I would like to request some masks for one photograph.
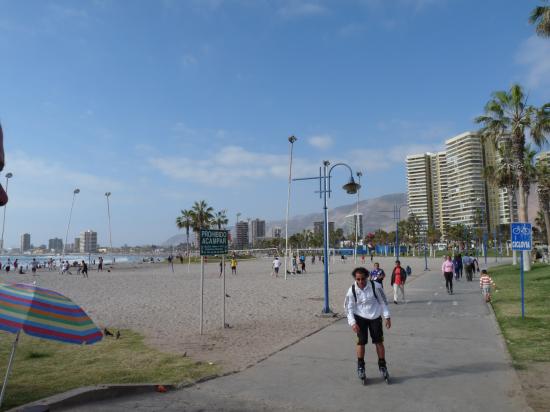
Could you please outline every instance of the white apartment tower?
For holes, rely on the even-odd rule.
[[[430,156],[427,154],[408,155],[406,159],[407,165],[408,207],[409,215],[415,215],[425,226],[432,226],[433,221],[431,187]]]
[[[96,253],[98,248],[97,241],[97,232],[90,230],[81,232],[80,241],[80,253]]]

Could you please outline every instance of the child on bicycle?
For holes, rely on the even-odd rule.
[[[491,286],[495,286],[495,284],[491,277],[487,274],[489,273],[485,269],[481,271],[480,282],[480,287],[482,291],[482,294],[485,299],[485,302],[490,302],[491,300]]]

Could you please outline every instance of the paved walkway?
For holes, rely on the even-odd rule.
[[[454,296],[447,295],[440,273],[433,271],[421,275],[408,285],[406,292],[407,304],[391,306],[393,326],[386,334],[387,360],[392,379],[392,385],[386,385],[378,374],[374,349],[370,344],[367,353],[367,376],[371,379],[365,388],[356,377],[356,362],[354,352],[354,337],[344,318],[336,323],[242,372],[213,380],[184,390],[105,401],[70,409],[81,411],[115,411],[126,410],[149,411],[281,411],[286,410],[309,411],[354,411],[365,410],[388,411],[497,411],[501,412],[529,410],[524,400],[517,377],[511,366],[497,327],[488,307],[482,302],[477,280],[470,283],[463,281],[456,283]]]

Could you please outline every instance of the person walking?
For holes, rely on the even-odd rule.
[[[88,278],[88,267],[85,261],[83,259],[81,262],[81,273],[83,277]]]
[[[237,275],[237,260],[235,256],[234,255],[231,259],[230,263],[231,267],[231,271],[233,275]]]
[[[490,302],[491,300],[491,286],[495,286],[495,284],[491,277],[487,274],[489,273],[485,269],[481,271],[480,280],[480,287],[482,291],[482,294],[485,300],[485,302]]]
[[[386,276],[384,270],[380,268],[379,262],[375,262],[377,263],[374,263],[374,268],[370,273],[370,279],[376,282],[378,282],[383,288],[383,282]]]
[[[455,280],[459,280],[462,276],[463,263],[461,254],[456,254],[453,260],[453,261],[455,277]]]
[[[442,272],[445,279],[447,292],[449,294],[453,294],[453,280],[454,264],[452,260],[450,255],[448,255],[442,265]]]
[[[394,291],[394,304],[398,304],[400,300],[405,304],[405,292],[404,288],[407,276],[406,270],[401,267],[399,259],[395,262],[395,266],[392,272],[391,281],[391,285]],[[399,299],[399,294],[401,295],[401,299]]]
[[[281,265],[281,262],[278,257],[275,257],[275,258],[272,263],[273,270],[272,272],[272,276],[278,277],[279,270]]]
[[[468,252],[466,252],[462,259],[462,261],[465,273],[466,273],[466,277],[467,281],[472,281],[473,279],[473,272],[474,270],[473,261]]]
[[[103,257],[100,256],[98,260],[98,269],[96,270],[100,271],[103,271]]]
[[[383,289],[379,283],[369,280],[369,273],[367,269],[362,267],[358,267],[353,270],[352,275],[355,281],[348,291],[346,295],[344,304],[347,316],[348,324],[357,335],[357,344],[356,348],[357,360],[357,372],[360,379],[365,380],[365,346],[368,342],[368,336],[370,333],[371,341],[375,345],[378,358],[378,367],[385,379],[389,379],[385,357],[385,351],[383,333],[382,317],[384,318],[384,322],[387,329],[391,328],[391,319],[386,297]]]
[[[306,260],[305,256],[301,256],[300,259],[301,271],[304,275],[306,272]]]

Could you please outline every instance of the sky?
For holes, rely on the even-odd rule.
[[[97,230],[100,244],[108,243],[108,224],[105,192],[110,191],[113,245],[159,244],[178,232],[174,222],[180,211],[203,199],[217,210],[226,209],[232,226],[238,211],[245,218],[282,219],[285,215],[289,149],[288,136],[295,135],[293,173],[295,177],[316,176],[323,160],[348,163],[354,171],[363,171],[361,198],[406,191],[405,158],[408,154],[442,149],[445,139],[477,127],[473,122],[493,93],[519,81],[529,94],[529,103],[539,105],[550,100],[550,40],[537,38],[527,16],[538,1],[492,0],[298,0],[30,1],[0,0],[0,116],[5,136],[6,166],[0,180],[5,187],[4,173],[13,172],[8,188],[10,200],[6,210],[5,247],[19,247],[21,233],[30,232],[35,246],[55,237],[65,238],[74,188],[81,191],[76,197],[68,239],[87,229]],[[291,215],[322,211],[314,180],[292,185]],[[334,187],[345,184],[350,172],[340,166],[333,171]],[[355,201],[343,191],[334,191],[330,207]]]

